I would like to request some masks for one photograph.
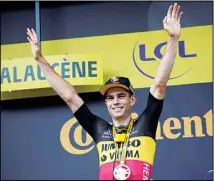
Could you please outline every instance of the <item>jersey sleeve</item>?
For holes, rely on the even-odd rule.
[[[96,144],[98,141],[98,139],[101,133],[103,133],[105,129],[106,129],[108,125],[109,127],[109,123],[101,118],[97,116],[92,113],[91,112],[85,103],[74,113],[75,118],[77,119],[79,123],[91,137],[92,137]]]
[[[161,100],[157,99],[149,92],[147,104],[145,109],[141,115],[139,116],[138,123],[145,133],[146,136],[150,136],[151,137],[155,140],[157,127],[159,119],[160,116],[162,111],[163,105],[164,100],[163,99]]]

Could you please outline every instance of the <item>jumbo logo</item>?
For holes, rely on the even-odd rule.
[[[133,49],[133,58],[134,64],[138,71],[148,78],[154,79],[156,71],[161,59],[162,59],[164,50],[167,43],[168,42],[162,42],[158,44],[151,41],[150,45],[138,41],[135,45]],[[191,70],[190,65],[190,61],[194,61],[194,57],[197,57],[197,54],[188,52],[188,50],[192,47],[188,47],[188,43],[187,42],[182,40],[183,41],[178,41],[177,52],[175,64],[172,71],[170,79],[175,79],[182,76],[186,74]]]
[[[200,138],[208,136],[213,137],[213,122],[212,120],[213,116],[212,109],[210,109],[201,117],[196,115],[191,117],[191,116],[177,118],[175,117],[170,117],[165,120],[158,122],[156,134],[156,140],[172,139],[171,140],[182,138],[183,139],[196,138]],[[94,144],[93,140],[90,136],[79,124],[76,119],[77,118],[72,118],[66,122],[62,127],[60,133],[60,139],[62,147],[68,152],[75,155],[80,155],[85,154],[89,152],[94,148]],[[135,119],[138,117],[138,113],[132,113],[132,118]]]
[[[94,148],[94,144],[93,140],[90,135],[86,132],[78,122],[76,118],[75,117],[65,122],[65,123],[62,127],[60,133],[60,141],[63,148],[68,152],[72,154],[78,155],[85,154],[89,152]],[[135,119],[139,116],[135,113],[132,113],[132,118]]]
[[[69,120],[63,125],[63,126],[60,133],[60,139],[62,147],[68,152],[72,154],[78,155],[85,154],[89,152],[94,148],[93,141],[89,134],[87,134],[84,130],[79,124],[76,119],[77,118],[73,118]]]

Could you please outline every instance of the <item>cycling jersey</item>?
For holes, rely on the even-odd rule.
[[[147,104],[144,110],[134,122],[133,125],[128,143],[126,154],[125,164],[130,168],[131,174],[128,180],[147,180],[151,179],[152,169],[156,146],[156,141],[155,139],[158,122],[162,109],[163,105],[163,100],[159,100],[154,97],[150,92],[149,94]],[[92,113],[84,103],[75,113],[74,115],[80,124],[93,139],[96,144],[98,152],[100,169],[99,170],[99,180],[110,180],[115,179],[113,175],[113,171],[115,167],[119,164],[113,137],[112,134],[112,124],[99,117]],[[117,145],[121,152],[122,148],[122,144]]]

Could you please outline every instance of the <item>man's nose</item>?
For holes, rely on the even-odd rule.
[[[119,102],[119,100],[116,96],[114,99],[114,104],[118,104]]]

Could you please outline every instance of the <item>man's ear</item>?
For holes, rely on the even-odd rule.
[[[136,95],[135,94],[131,96],[131,106],[134,106],[136,102]]]

